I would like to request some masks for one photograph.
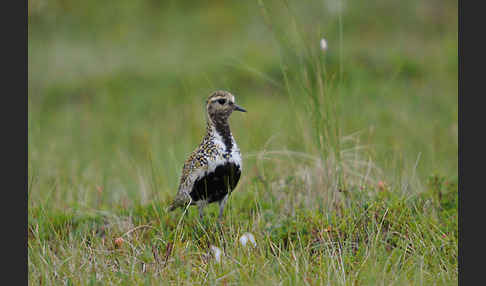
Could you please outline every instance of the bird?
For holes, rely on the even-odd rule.
[[[184,163],[177,193],[168,210],[171,211],[191,205],[197,205],[200,219],[203,220],[204,212],[204,208],[209,204],[218,202],[219,206],[219,210],[218,221],[222,219],[224,208],[229,196],[237,185],[241,175],[242,169],[242,160],[240,150],[230,129],[229,118],[234,111],[247,112],[244,108],[236,104],[234,95],[227,91],[221,90],[217,90],[210,94],[206,101],[206,132],[200,144],[190,155]]]

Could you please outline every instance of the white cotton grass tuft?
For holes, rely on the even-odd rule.
[[[223,253],[221,249],[215,246],[213,246],[212,244],[210,248],[216,261],[216,262],[220,263],[221,262],[221,258]]]
[[[255,238],[253,234],[247,232],[241,236],[239,240],[242,245],[242,246],[246,246],[246,245],[249,241],[255,248],[256,246],[256,242]]]
[[[320,41],[320,47],[323,52],[327,51],[328,47],[327,42],[325,38],[322,38]]]

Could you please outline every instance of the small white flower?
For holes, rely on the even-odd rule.
[[[242,246],[246,246],[247,242],[249,241],[254,245],[252,246],[256,247],[256,241],[252,233],[246,233],[242,235],[239,240],[242,245]]]
[[[210,247],[213,253],[214,257],[216,261],[216,262],[220,263],[221,262],[222,250],[219,248],[215,246],[211,245],[211,247]]]
[[[327,43],[326,39],[322,38],[320,42],[320,47],[322,51],[327,51],[328,46]]]

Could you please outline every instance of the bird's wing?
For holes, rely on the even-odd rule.
[[[188,158],[185,162],[183,167],[179,185],[178,191],[171,208],[176,208],[183,205],[187,204],[190,200],[190,196],[189,194],[196,179],[200,177],[207,170],[208,166],[208,162],[200,148],[197,148]]]
[[[201,148],[197,148],[189,157],[184,164],[180,181],[179,188],[178,192],[190,192],[192,188],[194,181],[208,169],[208,161],[206,157],[202,151]]]

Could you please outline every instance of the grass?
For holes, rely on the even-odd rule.
[[[403,283],[452,284],[457,278],[457,184],[449,182],[447,187],[440,185],[442,198],[438,199],[438,191],[432,183],[427,193],[406,199],[389,190],[351,190],[347,200],[325,209],[293,208],[290,212],[286,206],[287,202],[278,199],[254,200],[254,195],[265,198],[265,183],[257,181],[250,185],[257,191],[241,195],[238,201],[232,201],[222,226],[215,225],[215,220],[208,219],[206,224],[200,225],[196,212],[189,212],[179,226],[180,214],[166,215],[164,211],[165,205],[155,203],[130,209],[116,208],[116,212],[75,213],[70,215],[50,210],[39,210],[29,220],[29,265],[31,280],[44,283],[64,283],[85,284],[86,280],[142,284],[146,282],[199,283],[231,282],[264,284],[279,281],[285,284],[355,284],[399,284]],[[241,247],[237,238],[246,231],[256,234],[257,248]],[[209,245],[216,245],[226,252],[222,263],[216,263],[209,254]],[[120,236],[125,242],[118,248],[113,241]],[[293,201],[303,205],[303,198]],[[209,216],[216,218],[216,211],[212,211]]]
[[[347,1],[306,2],[290,1],[223,2],[213,1],[204,6],[184,2],[120,1],[114,6],[93,1],[75,2],[29,1],[28,212],[28,256],[29,284],[103,285],[108,284],[223,284],[348,285],[457,284],[458,225],[457,218],[457,3],[450,1],[438,5],[416,1],[359,3]],[[203,101],[215,89],[229,89],[248,113],[232,115],[231,126],[243,154],[244,170],[239,185],[229,200],[221,226],[216,223],[217,207],[209,206],[204,223],[199,222],[196,208],[166,214],[166,207],[175,194],[183,161],[199,142],[205,129]],[[247,231],[255,235],[257,247],[242,247],[237,239]],[[220,264],[210,252],[213,245],[225,251]],[[330,48],[322,53],[318,43],[325,36]]]

